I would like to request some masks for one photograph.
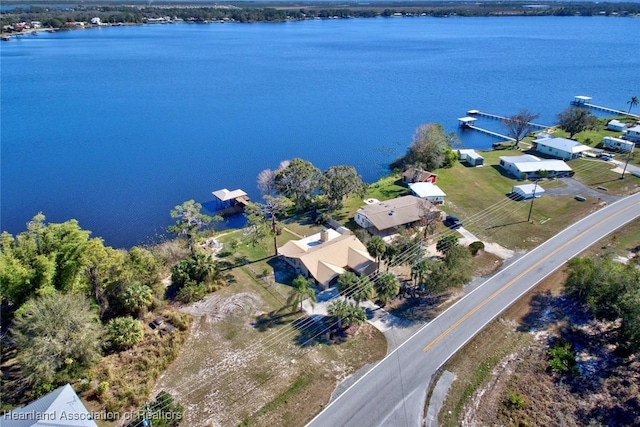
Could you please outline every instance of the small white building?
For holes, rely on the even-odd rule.
[[[94,25],[102,25],[101,20],[99,17],[93,17],[90,21],[91,24]]]
[[[613,120],[609,121],[607,125],[607,129],[612,131],[621,132],[625,130],[626,128],[626,124],[617,120]]]
[[[484,158],[480,155],[473,149],[458,149],[458,156],[459,160],[465,162],[471,166],[480,166],[484,164]]]
[[[546,191],[539,185],[533,184],[524,184],[522,185],[514,186],[512,189],[512,194],[516,197],[520,199],[530,199],[534,197],[538,198],[542,196]]]
[[[435,205],[444,204],[445,199],[446,195],[438,186],[432,183],[428,182],[419,182],[415,183],[411,183],[408,185],[411,192],[416,196],[422,199],[427,200]]]
[[[569,176],[573,174],[571,167],[561,160],[551,160],[541,159],[535,156],[526,154],[521,156],[501,156],[499,163],[502,168],[515,177],[519,179],[525,178],[525,174],[530,179],[536,178],[540,176],[539,171],[545,171],[547,177],[560,177]]]
[[[621,136],[623,137],[621,138],[638,143],[640,142],[640,125],[637,125],[627,129],[625,133]]]
[[[564,138],[558,138],[550,137],[546,134],[542,134],[544,135],[533,141],[535,146],[536,151],[546,155],[566,160],[574,159],[580,157],[580,154],[591,149],[591,147],[581,144],[576,141]]]
[[[612,137],[604,137],[602,140],[602,145],[607,148],[614,151],[621,152],[628,152],[632,151],[635,145],[634,142]]]

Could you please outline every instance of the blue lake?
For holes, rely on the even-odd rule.
[[[386,165],[405,151],[415,128],[422,123],[438,122],[451,131],[457,131],[457,122],[470,108],[508,116],[524,108],[541,113],[540,123],[553,124],[575,95],[592,95],[596,104],[625,109],[631,96],[640,94],[640,19],[595,17],[515,17],[511,18],[427,18],[331,20],[268,24],[159,25],[101,28],[21,37],[1,44],[1,229],[17,234],[39,210],[54,222],[75,218],[112,246],[125,247],[150,241],[170,223],[169,209],[189,198],[208,205],[213,190],[242,188],[257,200],[256,175],[264,168],[274,168],[284,159],[303,157],[322,169],[338,164],[353,164],[368,183],[386,172]],[[467,148],[488,148],[495,139],[472,132],[460,134]],[[485,121],[484,126],[500,131],[498,122]]]

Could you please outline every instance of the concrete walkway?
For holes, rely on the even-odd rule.
[[[367,315],[367,322],[384,334],[387,341],[387,354],[394,350],[398,346],[416,332],[424,323],[411,321],[397,317],[370,301],[364,301],[359,304],[365,311]],[[317,318],[328,315],[328,305],[333,301],[339,298],[344,299],[338,295],[337,287],[333,287],[316,293],[317,302],[313,304],[308,300],[303,301],[302,306],[303,310],[312,318]]]
[[[445,370],[439,378],[433,391],[430,399],[426,417],[424,424],[425,427],[438,427],[438,415],[442,407],[452,382],[456,379],[456,374]]]

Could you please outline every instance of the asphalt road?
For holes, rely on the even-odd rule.
[[[390,426],[395,427],[421,425],[426,392],[433,375],[449,358],[485,326],[525,293],[567,261],[616,229],[640,216],[640,192],[605,207],[569,227],[499,272],[425,326],[368,372],[322,411],[308,426],[317,427],[353,426],[358,427]]]

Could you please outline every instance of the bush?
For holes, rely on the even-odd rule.
[[[566,340],[562,339],[558,339],[548,351],[549,365],[550,370],[555,373],[575,373],[577,369],[575,357],[572,344]]]
[[[144,335],[144,330],[141,322],[128,316],[126,317],[118,317],[109,321],[107,328],[109,333],[110,341],[118,348],[128,348],[140,342]]]
[[[507,396],[505,404],[509,409],[514,410],[524,409],[526,405],[526,400],[524,396],[516,392],[510,391]]]
[[[484,250],[485,246],[483,242],[479,241],[475,241],[469,245],[469,250],[473,256],[476,256],[477,254],[480,250]]]

